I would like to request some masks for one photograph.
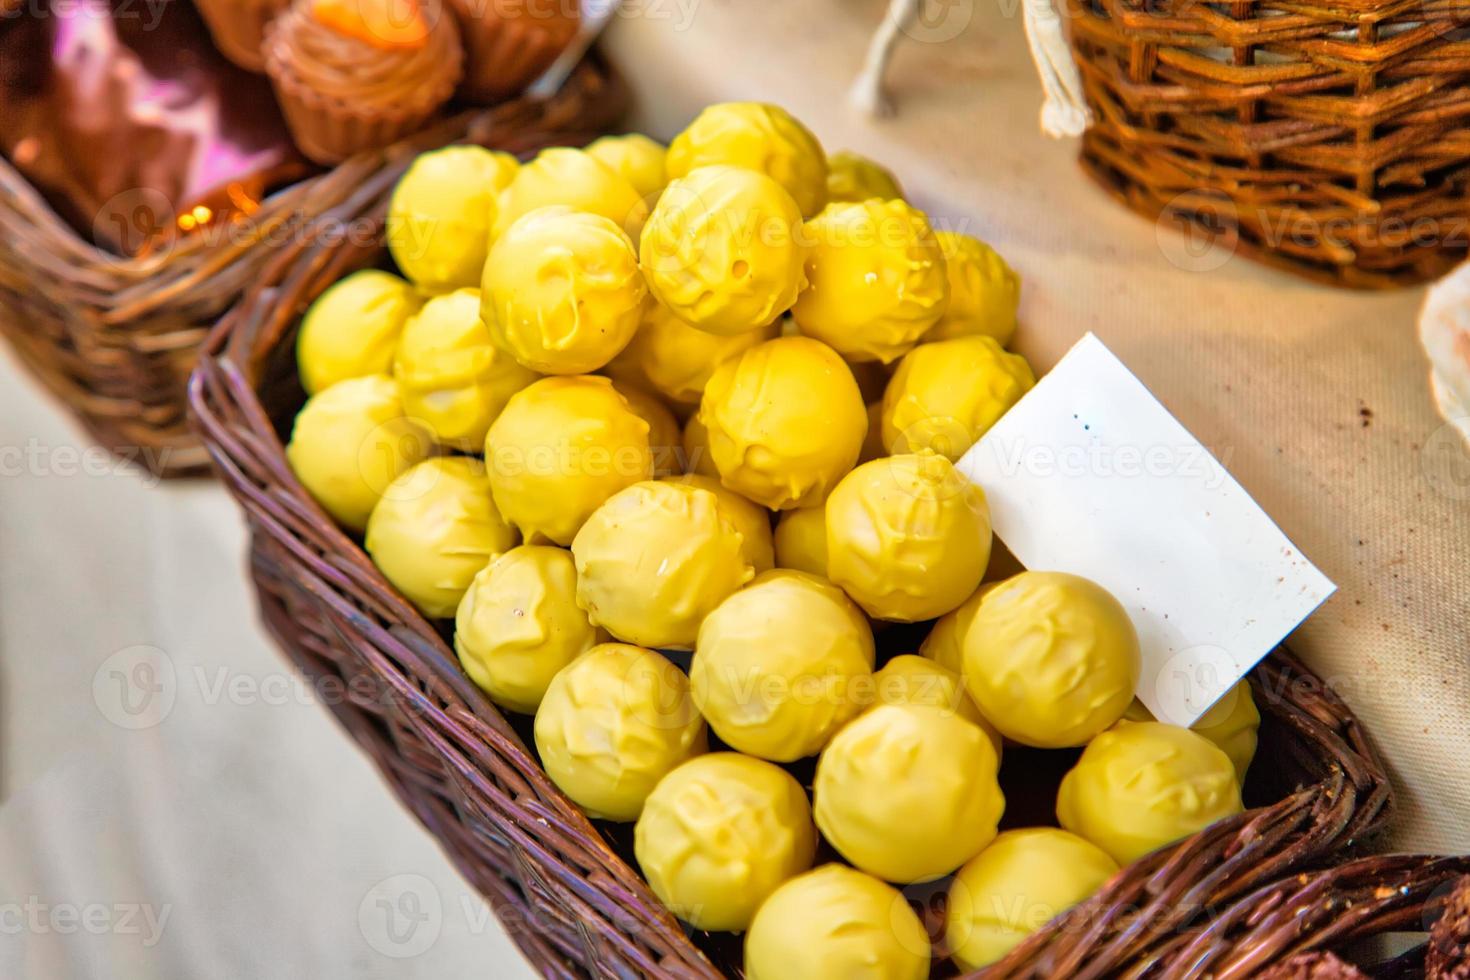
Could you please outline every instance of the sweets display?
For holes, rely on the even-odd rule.
[[[431,293],[480,286],[490,243],[490,233],[498,213],[498,196],[518,172],[519,162],[508,154],[473,146],[453,146],[420,155],[399,181],[390,199],[385,238],[396,266],[421,290]]]
[[[1007,346],[1015,332],[1020,293],[1020,278],[994,249],[975,237],[952,231],[936,231],[936,238],[945,256],[949,291],[949,303],[938,321],[924,337],[926,341],[948,340],[963,336],[979,335],[991,337],[1002,347]]]
[[[1023,357],[1004,351],[991,336],[973,335],[921,345],[903,358],[885,392],[881,408],[881,436],[884,449],[893,454],[931,450],[956,462],[991,426],[1035,384],[1034,375]]]
[[[1255,755],[1261,718],[1248,682],[1242,680],[1201,716],[1190,729],[1211,741],[1229,757],[1236,770],[1238,781],[1243,783],[1248,769]],[[1123,721],[1152,722],[1157,720],[1140,701],[1134,700],[1125,712]]]
[[[519,168],[499,198],[493,235],[497,240],[519,219],[541,208],[551,206],[567,207],[580,214],[599,215],[623,229],[635,243],[649,212],[644,199],[627,179],[587,152],[574,148],[554,147],[543,151]]]
[[[828,156],[827,198],[830,203],[843,202],[860,202],[872,199],[886,200],[903,198],[903,193],[895,176],[880,164],[852,151],[840,151]]]
[[[405,280],[381,270],[363,270],[340,280],[323,293],[302,319],[296,347],[298,369],[303,388],[311,396],[340,381],[371,375],[383,375],[391,372],[400,335],[407,321],[421,306],[424,300]]]
[[[580,21],[580,4],[559,2],[555,0],[447,0],[447,6],[459,24],[465,47],[465,71],[459,94],[470,102],[484,103],[495,102],[520,92],[550,66],[576,34]]]
[[[780,185],[797,205],[803,218],[815,216],[827,202],[827,162],[823,149],[812,132],[779,106],[749,102],[716,104],[705,109],[669,145],[666,166],[670,181],[683,177],[698,169],[714,165],[727,165],[762,173]]]

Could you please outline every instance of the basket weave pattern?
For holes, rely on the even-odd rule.
[[[1074,48],[1095,122],[1083,140],[1083,164],[1108,190],[1151,219],[1192,220],[1246,254],[1322,280],[1355,287],[1380,288],[1435,279],[1463,258],[1470,247],[1470,127],[1470,46],[1463,34],[1470,15],[1468,0],[1104,0],[1068,0]]]

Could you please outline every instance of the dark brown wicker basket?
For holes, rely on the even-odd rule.
[[[225,484],[244,508],[252,534],[251,567],[265,623],[289,657],[323,690],[347,692],[330,705],[406,805],[440,841],[451,860],[486,897],[532,963],[549,976],[712,977],[738,969],[738,942],[688,933],[660,906],[629,862],[626,830],[592,825],[548,780],[519,732],[462,673],[441,629],[426,621],[386,583],[359,546],[317,507],[286,465],[282,442],[303,399],[292,354],[298,317],[315,296],[347,271],[385,261],[381,247],[312,244],[271,264],[250,294],[207,340],[189,387],[189,410]],[[1285,651],[1277,651],[1256,673],[1257,698],[1267,720],[1260,763],[1247,787],[1250,800],[1267,804],[1134,864],[1089,905],[1056,921],[991,972],[998,976],[1105,975],[1169,953],[1174,937],[1208,909],[1222,908],[1254,887],[1332,856],[1381,823],[1388,801],[1387,780],[1371,744],[1345,704]],[[354,202],[379,223],[398,162],[379,173]],[[942,892],[920,886],[909,896],[934,914]]]
[[[35,375],[76,414],[98,444],[162,476],[208,472],[208,456],[185,419],[185,387],[199,347],[210,329],[283,254],[290,261],[310,234],[340,234],[344,228],[322,219],[358,215],[391,171],[419,151],[465,138],[524,148],[606,128],[620,117],[628,102],[624,85],[605,65],[589,62],[549,101],[516,100],[455,117],[389,149],[360,154],[330,171],[298,182],[271,195],[252,217],[249,235],[185,235],[163,255],[129,260],[88,244],[54,212],[24,177],[0,157],[0,328]]]
[[[1468,0],[1225,0],[1068,0],[1074,48],[1095,122],[1082,141],[1085,168],[1127,204],[1153,220],[1192,221],[1225,246],[1324,281],[1355,287],[1381,288],[1435,279],[1464,258],[1470,245],[1470,48],[1462,34],[1470,15]]]

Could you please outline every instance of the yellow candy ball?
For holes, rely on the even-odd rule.
[[[864,463],[841,480],[826,503],[828,575],[874,618],[910,622],[937,617],[956,608],[977,589],[987,566],[992,538],[988,506],[982,491],[959,474],[944,456],[912,453]]]
[[[815,214],[825,205],[827,192],[827,165],[824,152],[814,135],[784,109],[770,104],[743,102],[709,105],[669,146],[666,164],[669,178],[680,178],[699,168],[714,165],[728,165],[760,172],[778,182],[793,198],[804,216]]]
[[[667,152],[664,146],[644,135],[636,134],[610,135],[599,138],[586,147],[586,153],[607,166],[628,181],[645,201],[655,198],[667,183],[665,161]]]
[[[949,711],[926,706],[889,704],[878,706],[856,718],[837,733],[819,759],[814,784],[815,821],[824,836],[853,866],[890,882],[908,883],[932,880],[955,870],[993,840],[1005,802],[996,777],[998,761],[990,740],[980,728]]]
[[[615,492],[653,476],[648,423],[638,416],[608,379],[591,376],[543,378],[514,395],[487,433],[485,454],[495,504],[508,521],[519,528],[529,544],[547,541],[568,546],[587,518]]]
[[[468,457],[444,457],[427,460],[406,471],[387,488],[367,523],[365,549],[388,581],[430,619],[452,617],[475,576],[493,556],[516,546],[518,536],[495,509],[483,463]]]
[[[847,360],[892,362],[910,350],[938,320],[947,305],[949,289],[942,252],[924,214],[901,200],[871,200],[830,206],[805,226],[804,236],[813,246],[805,270],[810,284],[791,310],[802,333],[828,343]]]
[[[781,515],[774,534],[775,563],[777,567],[803,571],[826,578],[827,569],[825,509],[820,506],[784,511]]]
[[[1004,743],[1000,735],[982,716],[965,689],[961,675],[929,659],[912,654],[895,656],[874,675],[875,704],[908,704],[928,706],[951,712],[981,728],[990,740],[999,758]]]
[[[673,182],[663,191],[639,243],[641,264],[652,295],[674,315],[695,328],[720,335],[735,335],[766,327],[791,307],[806,284],[804,264],[808,250],[800,240],[801,215],[794,200],[774,181],[758,173],[725,166],[700,168]]]
[[[529,369],[548,374],[581,374],[603,367],[629,343],[640,322],[647,291],[631,241],[614,223],[599,215],[550,206],[530,213],[515,223],[494,244],[484,268],[481,313],[496,343]]]
[[[695,414],[686,422],[683,433],[683,463],[686,473],[699,474],[719,479],[719,473],[709,449],[708,431]]]
[[[1142,670],[1139,640],[1125,609],[1109,592],[1086,578],[1061,572],[1025,571],[985,593],[964,638],[964,679],[982,714],[1006,736],[1023,744],[1047,749],[1080,746],[1116,723],[1130,704]]]
[[[626,382],[615,382],[615,387],[624,398],[632,410],[649,425],[649,440],[654,466],[655,475],[661,477],[682,473],[681,453],[682,433],[679,424],[669,408],[663,402],[643,388]]]
[[[575,602],[576,572],[571,554],[563,549],[545,546],[518,546],[498,555],[476,575],[456,610],[455,650],[466,674],[500,706],[525,714],[534,714],[555,674],[600,641],[599,632]]]
[[[1238,781],[1243,782],[1256,751],[1261,718],[1248,681],[1242,680],[1223,696],[1192,726],[1191,730],[1207,738],[1229,756],[1236,770]],[[1139,701],[1135,700],[1124,713],[1123,722],[1152,722],[1156,720],[1150,711]]]
[[[641,870],[655,895],[677,916],[700,930],[737,931],[747,928],[760,904],[783,882],[808,869],[814,859],[816,840],[806,793],[791,775],[770,763],[733,753],[713,753],[690,760],[667,774],[648,797],[635,829],[635,854]]]
[[[501,412],[511,396],[537,379],[537,375],[495,346],[480,315],[479,289],[461,289],[432,298],[404,326],[392,368],[401,392],[406,413],[427,425],[441,444],[466,452],[480,452],[491,422]]]
[[[651,387],[672,401],[687,405],[697,405],[711,375],[722,362],[776,336],[776,324],[743,333],[727,336],[709,333],[689,326],[659,304],[652,303],[647,306],[642,324],[627,349],[628,355]]]
[[[951,672],[962,675],[964,667],[964,638],[985,594],[1000,583],[984,583],[958,607],[938,619],[919,648],[920,656],[933,661]]]
[[[975,970],[996,962],[1058,915],[1092,896],[1119,870],[1116,862],[1100,849],[1074,834],[1049,827],[1006,831],[962,868],[949,888],[949,912],[946,925],[946,942],[955,960],[966,970]]]
[[[724,484],[769,509],[780,510],[816,505],[856,462],[867,429],[866,411],[851,372],[831,348],[802,336],[770,340],[724,362],[714,371],[701,402],[699,418],[708,431],[709,452]]]
[[[1090,841],[1123,865],[1244,810],[1232,760],[1205,737],[1186,729],[1155,722],[1125,724],[1097,736],[1087,747],[1074,768],[1063,779],[1057,800],[1057,816],[1062,827]]]
[[[572,801],[594,818],[621,822],[636,821],[654,787],[674,768],[707,750],[706,728],[689,696],[688,680],[682,671],[658,653],[631,645],[609,642],[592,648],[554,676],[536,713],[533,739],[547,775]]]
[[[924,338],[925,342],[951,339],[962,336],[979,335],[992,337],[1002,346],[1008,345],[1016,329],[1020,290],[1020,277],[991,247],[971,236],[949,231],[941,231],[936,234],[945,257],[950,289],[950,301],[945,313]]]
[[[870,159],[851,151],[840,151],[828,157],[827,189],[829,202],[859,202],[872,198],[883,200],[894,199],[903,199],[903,193],[894,175],[887,169]]]
[[[822,578],[791,570],[774,570],[758,576],[748,587],[730,596],[706,617],[699,631],[690,673],[695,702],[720,738],[738,751],[779,762],[788,762],[818,753],[838,730],[862,709],[864,688],[870,688],[875,652],[871,630],[859,611],[841,591]]]
[[[361,531],[386,488],[403,472],[434,452],[433,434],[422,424],[406,417],[397,385],[386,375],[372,375],[339,382],[308,399],[296,418],[285,454],[298,480],[333,519],[353,531]]]
[[[872,980],[927,980],[930,969],[930,941],[920,920],[898,891],[866,874],[839,864],[828,864],[785,882],[759,908],[745,938],[745,976],[751,980],[847,980],[860,976]]]
[[[882,442],[889,452],[898,453],[929,449],[957,461],[991,426],[1035,384],[1035,377],[1024,357],[1004,351],[990,336],[970,336],[919,346],[904,357],[887,388],[882,403]]]
[[[420,155],[403,175],[391,197],[386,222],[386,241],[397,267],[424,292],[439,292],[468,287],[478,287],[498,209],[497,197],[520,167],[513,156],[475,146],[452,146]]]
[[[498,200],[498,213],[493,230],[496,240],[522,217],[542,207],[557,205],[605,217],[617,225],[636,243],[648,213],[648,207],[640,194],[628,180],[599,160],[578,148],[554,147],[542,151],[530,162],[521,166]]]
[[[418,311],[422,299],[408,282],[387,272],[366,270],[349,275],[324,291],[305,313],[298,333],[296,353],[301,382],[308,395],[316,394],[343,380],[389,373],[401,331],[409,317]]]
[[[716,496],[720,510],[742,536],[742,554],[757,574],[770,570],[775,564],[770,512],[726,487],[715,477],[694,473],[665,477],[668,481],[704,489]]]
[[[571,544],[578,572],[577,600],[593,622],[621,640],[650,647],[690,649],[704,617],[755,574],[742,549],[742,536],[721,508],[716,495],[697,487],[649,481],[637,483],[609,497],[586,521]]]

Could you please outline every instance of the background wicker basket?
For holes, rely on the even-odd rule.
[[[392,148],[360,154],[325,173],[300,181],[271,195],[251,218],[248,235],[185,235],[168,251],[132,260],[90,245],[52,211],[33,186],[8,163],[0,158],[0,327],[28,367],[76,414],[98,444],[163,476],[205,473],[209,460],[185,418],[185,387],[199,347],[208,331],[283,254],[290,261],[314,230],[329,233],[342,229],[322,220],[332,215],[357,216],[374,194],[370,182],[422,150],[464,138],[524,147],[557,140],[549,134],[587,132],[607,128],[620,117],[628,101],[624,86],[606,66],[588,61],[550,101],[516,100],[451,118]]]
[[[1250,255],[1321,280],[1356,287],[1384,288],[1436,278],[1462,259],[1470,245],[1470,126],[1470,48],[1460,34],[1470,14],[1467,0],[1226,0],[1068,0],[1074,48],[1095,122],[1084,138],[1082,156],[1086,169],[1126,203],[1150,218],[1194,222]]]

